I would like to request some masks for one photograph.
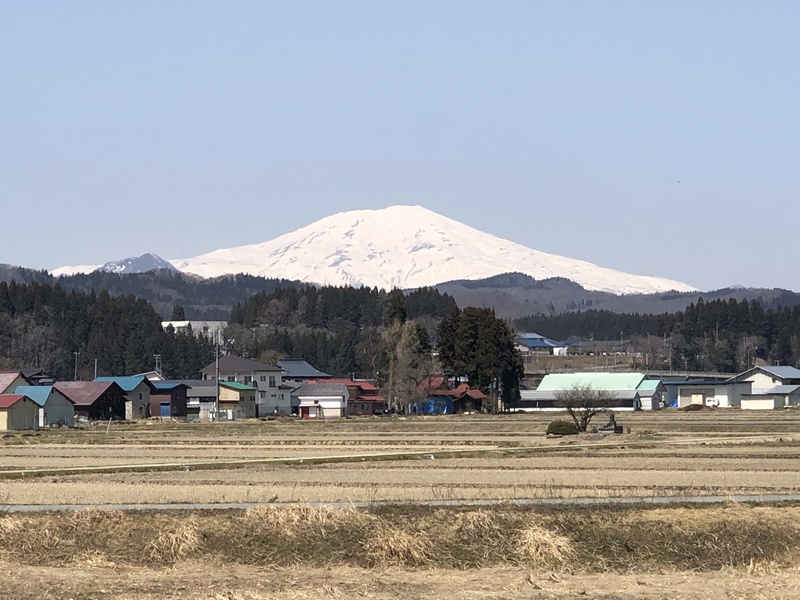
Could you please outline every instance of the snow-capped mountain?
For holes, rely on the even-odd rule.
[[[110,261],[101,266],[91,265],[83,265],[64,267],[51,271],[54,276],[66,276],[81,273],[87,273],[95,271],[99,271],[123,274],[142,273],[154,270],[164,269],[174,271],[178,271],[171,263],[160,257],[152,253],[146,253],[140,256],[128,258],[116,261]]]
[[[117,261],[107,262],[96,270],[107,272],[118,273],[122,274],[139,273],[162,269],[178,271],[171,263],[152,253],[146,253],[140,256],[128,258]]]
[[[632,275],[581,261],[539,251],[490,235],[419,206],[393,206],[379,210],[359,210],[336,214],[266,242],[215,251],[192,258],[170,261],[178,270],[206,277],[235,273],[241,273],[332,285],[345,285],[409,289],[462,279],[475,280],[510,272],[521,272],[537,279],[560,277],[572,280],[587,289],[622,294],[669,291],[694,291],[693,287],[681,282],[656,277]]]

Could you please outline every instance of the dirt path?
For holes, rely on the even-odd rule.
[[[377,569],[370,571],[345,567],[324,569],[297,568],[280,570],[194,562],[163,570],[136,569],[110,565],[102,567],[79,565],[69,569],[36,567],[9,563],[2,563],[4,576],[0,581],[0,597],[21,600],[89,599],[140,600],[301,600],[342,600],[352,598],[371,600],[508,600],[520,598],[535,600],[562,600],[577,598],[600,600],[763,600],[800,599],[800,572],[784,570],[760,574],[732,570],[705,573],[683,572],[616,574],[531,573],[519,568],[486,569],[465,571]]]

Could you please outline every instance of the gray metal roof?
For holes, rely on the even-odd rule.
[[[800,370],[791,366],[758,366],[756,368],[782,379],[800,379]]]
[[[284,370],[284,377],[299,379],[314,379],[331,378],[329,374],[320,371],[303,359],[293,358],[286,358],[277,361],[277,366]]]
[[[776,394],[781,395],[785,394],[788,395],[796,392],[800,389],[800,385],[778,385],[768,390],[765,394]]]
[[[349,392],[346,385],[339,383],[305,383],[292,392],[292,396],[296,397],[311,396],[326,397],[324,396],[337,397],[349,398]]]
[[[235,373],[265,371],[281,371],[280,367],[272,365],[268,365],[264,363],[247,358],[233,355],[227,355],[219,357],[219,369],[221,373]],[[212,362],[201,370],[200,372],[212,375],[216,373],[216,363]]]

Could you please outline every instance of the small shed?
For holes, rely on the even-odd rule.
[[[219,407],[220,413],[229,419],[235,419],[256,418],[256,396],[258,388],[236,382],[228,382],[220,381],[219,386]]]
[[[17,430],[31,430],[37,428],[38,416],[38,406],[33,400],[22,394],[0,394],[0,431]]]
[[[150,412],[151,416],[156,416],[183,419],[187,418],[187,391],[190,387],[181,381],[172,381],[162,380],[160,381],[150,381],[155,389],[150,396]]]
[[[74,427],[75,412],[74,403],[54,386],[18,386],[15,391],[16,394],[22,394],[34,401],[38,406],[38,427],[64,426],[69,427]]]

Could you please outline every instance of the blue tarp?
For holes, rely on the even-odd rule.
[[[411,414],[434,415],[449,414],[453,414],[453,398],[448,396],[432,396],[425,400],[409,404],[408,411]]]

